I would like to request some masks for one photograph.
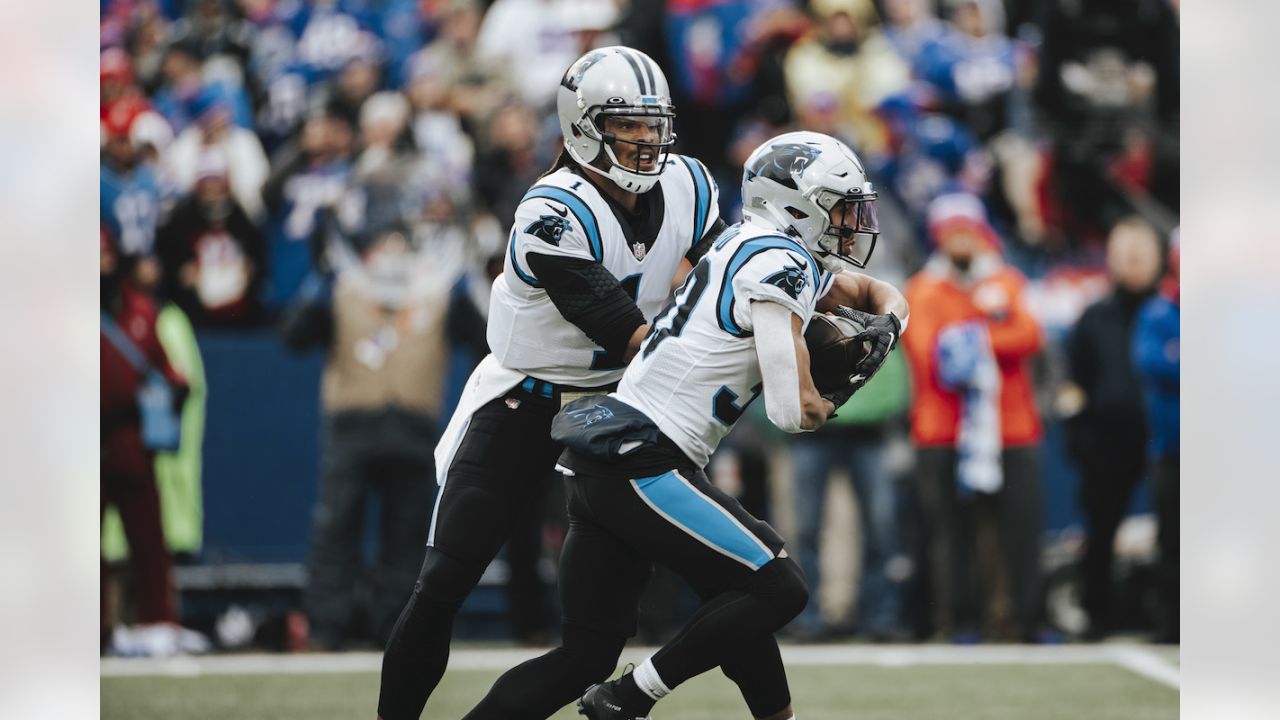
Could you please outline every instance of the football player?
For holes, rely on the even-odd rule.
[[[503,274],[493,284],[486,339],[493,351],[476,368],[436,449],[436,470],[441,489],[431,522],[426,556],[417,582],[388,643],[383,663],[378,715],[386,720],[418,718],[446,668],[454,616],[510,533],[515,521],[551,473],[563,447],[549,436],[551,420],[566,399],[583,392],[599,393],[613,390],[653,319],[669,297],[680,264],[696,262],[725,227],[717,208],[717,188],[700,161],[672,153],[674,112],[665,75],[647,55],[626,47],[608,47],[589,52],[572,65],[561,80],[557,102],[565,148],[553,167],[530,188],[515,212]],[[602,644],[586,629],[565,639],[593,649]],[[582,690],[608,675],[580,680]]]
[[[646,717],[652,705],[682,682],[714,667],[760,658],[773,633],[800,612],[809,598],[805,580],[775,531],[710,484],[700,468],[749,403],[764,390],[768,418],[780,429],[791,433],[816,430],[878,369],[906,326],[908,305],[893,286],[844,268],[866,266],[879,235],[875,192],[857,155],[836,139],[810,131],[781,135],[756,149],[743,171],[744,222],[725,231],[693,269],[672,302],[653,324],[615,394],[572,401],[554,420],[551,436],[567,445],[559,465],[565,473],[571,525],[560,562],[565,645],[507,672],[468,718],[545,718],[580,692],[564,671],[575,633],[613,634],[617,650],[635,631],[638,599],[655,559],[683,576],[705,602],[675,639],[621,679],[592,686],[580,700],[579,710],[593,720],[633,720]],[[866,327],[856,338],[871,342],[871,350],[850,369],[848,384],[821,396],[810,375],[804,331],[814,310],[855,315]],[[592,673],[604,678],[616,667],[618,653],[594,655]],[[762,715],[753,703],[753,715],[779,720],[793,717],[789,698]]]

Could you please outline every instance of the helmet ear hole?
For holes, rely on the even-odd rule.
[[[797,219],[805,219],[809,217],[808,214],[792,206],[786,206],[785,208],[788,213],[793,217]]]

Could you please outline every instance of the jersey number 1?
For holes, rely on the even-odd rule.
[[[624,367],[626,363],[621,355],[617,353],[611,353],[602,349],[594,352],[590,368],[594,370],[615,369]],[[621,280],[620,284],[626,294],[634,301],[638,300],[639,285],[642,278],[642,273],[636,273]]]

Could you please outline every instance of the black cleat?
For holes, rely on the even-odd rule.
[[[591,720],[651,720],[646,713],[634,709],[628,710],[626,704],[615,690],[618,680],[594,685],[586,691],[578,703],[578,712]]]

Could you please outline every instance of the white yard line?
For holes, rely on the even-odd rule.
[[[1144,646],[1124,644],[1050,646],[987,645],[973,646],[926,645],[877,646],[870,645],[783,646],[782,653],[787,666],[872,665],[890,667],[926,665],[1041,665],[1118,664],[1133,672],[1176,689],[1180,687],[1178,669]],[[381,666],[381,653],[354,652],[331,654],[264,654],[260,653],[162,659],[106,658],[100,662],[102,677],[147,676],[193,677],[207,675],[304,674],[378,672]],[[519,648],[456,648],[451,652],[449,668],[455,670],[504,670],[539,654],[544,650]],[[621,662],[639,662],[655,649],[639,647],[625,651]]]
[[[1114,661],[1132,672],[1165,685],[1176,690],[1180,690],[1180,669],[1157,654],[1139,646],[1115,646],[1112,650]]]

